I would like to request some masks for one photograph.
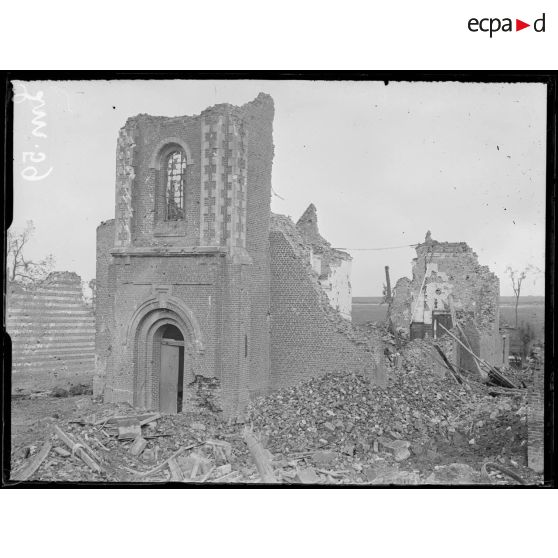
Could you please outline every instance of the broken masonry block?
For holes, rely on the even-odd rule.
[[[316,451],[312,456],[312,461],[320,466],[325,466],[330,464],[336,460],[337,456],[336,452],[328,451]]]
[[[147,442],[141,435],[137,435],[129,449],[129,453],[137,457],[143,452],[146,447],[147,443]]]
[[[295,482],[303,484],[316,484],[321,480],[313,468],[304,468],[302,469],[297,469],[297,473],[295,477]]]

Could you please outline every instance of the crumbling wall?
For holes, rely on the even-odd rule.
[[[311,203],[296,224],[296,228],[309,248],[309,258],[312,269],[317,273],[320,285],[329,299],[330,305],[346,319],[351,321],[352,307],[352,291],[350,279],[351,277],[352,257],[347,253],[334,248],[319,233],[317,214],[315,205]]]
[[[528,467],[539,473],[544,473],[544,366],[541,364],[537,364],[534,371],[533,382],[529,389],[528,398]]]
[[[95,374],[93,382],[93,391],[96,396],[102,395],[105,388],[108,362],[112,351],[112,332],[114,327],[113,312],[115,282],[114,265],[110,250],[114,248],[115,240],[115,220],[113,219],[100,224],[97,229],[96,258],[96,307],[95,312],[96,316],[95,325]]]
[[[319,277],[310,264],[310,247],[291,220],[284,216],[272,215],[270,239],[271,251],[271,387],[276,388],[292,385],[306,378],[321,375],[328,372],[353,371],[368,375],[373,382],[383,385],[385,381],[381,343],[379,339],[372,340],[357,330],[332,307],[319,282]]]
[[[415,331],[424,331],[431,334],[433,318],[436,314],[451,313],[452,305],[457,319],[474,348],[476,354],[494,365],[503,365],[503,355],[502,340],[499,330],[499,278],[486,267],[479,264],[477,254],[464,242],[439,242],[432,239],[428,232],[425,242],[416,246],[417,257],[413,261],[413,277],[411,281],[405,278],[398,281],[394,290],[394,295],[388,310],[388,318],[394,326],[402,329],[409,336],[411,323],[415,324]],[[463,349],[456,347],[457,362],[462,361],[462,367],[475,369],[474,364]]]
[[[392,297],[388,309],[388,317],[391,327],[394,331],[403,330],[408,334],[411,321],[411,312],[413,299],[412,294],[412,281],[406,277],[399,279],[396,283],[392,293]]]
[[[7,294],[7,329],[12,341],[12,392],[40,391],[60,387],[67,389],[70,385],[82,384],[91,385],[94,372],[94,316],[91,308],[84,302],[80,276],[71,272],[55,272],[50,274],[42,284],[34,288],[23,288],[17,285],[10,285]]]

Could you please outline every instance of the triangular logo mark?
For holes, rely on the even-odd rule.
[[[519,31],[528,27],[530,27],[530,24],[523,22],[522,20],[516,19],[516,31]]]

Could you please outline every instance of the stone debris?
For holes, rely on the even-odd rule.
[[[314,469],[310,467],[305,468],[297,469],[296,475],[294,479],[296,483],[307,484],[316,484],[320,482],[320,478]]]
[[[504,390],[492,395],[487,386],[473,384],[470,390],[447,374],[436,374],[424,358],[426,341],[415,340],[400,348],[402,366],[389,365],[388,386],[384,388],[374,386],[363,376],[348,372],[329,373],[256,399],[250,404],[243,421],[225,420],[209,410],[173,415],[138,413],[128,404],[106,404],[90,398],[90,404],[83,404],[84,398],[50,399],[57,402],[56,419],[53,415],[34,421],[27,444],[14,444],[12,451],[12,470],[22,470],[47,440],[54,446],[30,479],[49,481],[192,482],[261,483],[262,475],[256,464],[254,455],[266,463],[268,481],[289,484],[517,484],[522,480],[529,484],[539,483],[542,478],[526,467],[527,411],[527,390]],[[50,429],[57,425],[76,444],[74,453],[59,447]],[[259,449],[257,454],[252,455],[243,437],[248,424]],[[94,470],[81,459],[87,447],[86,457],[94,455],[100,470]],[[133,438],[118,438],[123,426],[137,429]],[[529,370],[521,380],[529,384]]]

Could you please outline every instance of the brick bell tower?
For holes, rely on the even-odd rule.
[[[95,393],[104,395],[105,401],[126,401],[138,407],[169,413],[193,410],[199,403],[200,384],[211,393],[212,407],[229,416],[242,413],[251,396],[267,392],[269,385],[270,363],[270,262],[269,239],[271,179],[273,152],[272,125],[274,110],[272,97],[261,93],[255,100],[241,107],[224,104],[211,107],[197,116],[166,118],[142,114],[129,119],[119,133],[116,156],[116,198],[115,219],[101,224],[97,230],[97,293]]]

